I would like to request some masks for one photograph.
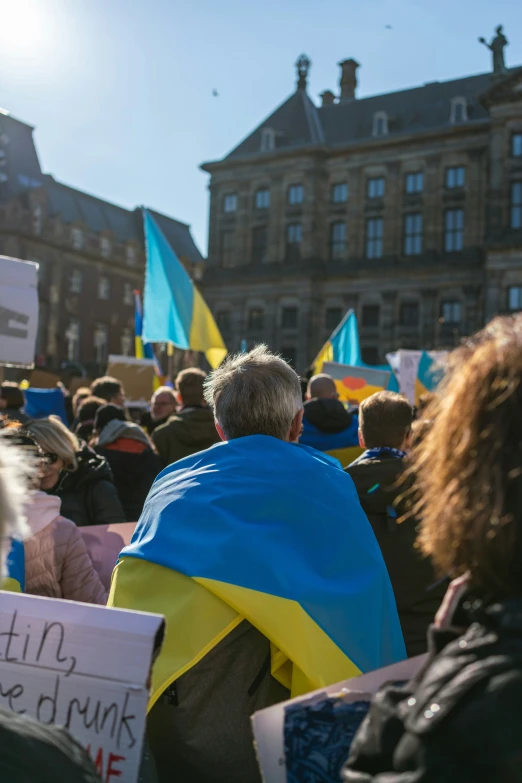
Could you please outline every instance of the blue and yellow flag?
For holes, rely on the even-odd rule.
[[[356,313],[352,310],[348,310],[346,314],[322,348],[313,363],[313,370],[314,374],[321,373],[324,362],[334,362],[347,365],[358,366],[362,366],[362,361]]]
[[[24,592],[25,588],[25,552],[23,542],[11,538],[10,547],[6,560],[6,576],[1,584],[1,589],[13,592]]]
[[[144,339],[151,343],[160,342],[168,342],[179,348],[204,352],[211,367],[217,368],[228,352],[210,310],[151,214],[144,209],[144,226],[147,260],[144,300]]]
[[[271,641],[272,674],[295,695],[358,675],[405,658],[405,651],[392,588],[377,541],[361,507],[351,478],[343,472],[338,462],[310,448],[258,435],[235,439],[174,463],[160,474],[150,492],[131,544],[123,550],[113,575],[109,605],[164,614],[167,620],[167,636],[159,658],[154,667],[151,706],[166,687],[199,661],[245,618]]]

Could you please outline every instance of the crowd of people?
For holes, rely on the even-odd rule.
[[[300,379],[288,364],[262,346],[227,359],[209,375],[195,367],[181,371],[173,388],[160,386],[140,423],[129,420],[122,383],[106,376],[75,393],[68,424],[56,416],[28,421],[18,385],[4,381],[0,393],[0,505],[1,575],[8,576],[7,556],[12,539],[24,538],[26,593],[165,614],[168,636],[153,669],[143,781],[258,783],[260,778],[249,720],[253,712],[291,697],[419,654],[428,653],[412,681],[389,684],[378,692],[354,740],[340,776],[347,783],[507,782],[522,780],[522,726],[518,707],[522,654],[522,511],[522,315],[496,319],[450,354],[439,389],[415,408],[403,395],[381,391],[353,407],[340,402],[334,380],[324,373],[310,378],[303,396]],[[97,776],[85,753],[61,729],[38,727],[0,709],[0,770],[33,770],[15,780],[97,781]],[[121,552],[108,596],[94,567],[79,527],[137,521],[132,543]],[[41,777],[52,765],[58,770],[54,777]],[[31,745],[32,759],[22,749]]]

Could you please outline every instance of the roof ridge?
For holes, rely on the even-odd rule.
[[[301,90],[304,108],[305,114],[309,127],[311,137],[314,144],[325,144],[325,138],[317,107],[305,90]]]

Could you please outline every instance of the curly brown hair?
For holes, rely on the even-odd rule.
[[[416,478],[414,514],[422,520],[419,542],[424,552],[431,557],[442,573],[456,575],[469,571],[474,584],[496,594],[509,595],[522,593],[522,315],[498,318],[449,355],[446,376],[429,410],[433,425],[414,449],[412,469]]]

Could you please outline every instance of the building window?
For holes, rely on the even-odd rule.
[[[516,229],[522,228],[522,181],[513,182],[511,186],[511,228]]]
[[[288,189],[288,204],[293,205],[299,205],[303,203],[304,195],[304,190],[303,186],[298,184],[299,185],[291,185]]]
[[[512,286],[508,288],[508,309],[511,311],[518,311],[522,310],[522,286]]]
[[[71,230],[71,241],[74,249],[81,250],[84,245],[84,233],[80,228],[74,227]]]
[[[287,225],[286,248],[286,260],[299,260],[300,256],[300,250],[302,239],[302,223],[296,223]]]
[[[468,120],[467,101],[464,97],[456,97],[451,100],[450,121],[452,124],[456,124],[464,122]]]
[[[388,134],[388,116],[386,112],[380,111],[373,114],[373,124],[372,135],[375,137],[384,136]]]
[[[98,299],[104,300],[108,300],[110,297],[110,280],[105,277],[100,277],[98,283]]]
[[[369,199],[378,198],[383,198],[385,194],[385,181],[384,177],[377,177],[368,179],[367,186],[367,195]]]
[[[225,213],[236,213],[238,205],[238,201],[237,194],[232,193],[224,196],[223,203],[223,208]]]
[[[264,310],[260,308],[253,308],[249,310],[248,317],[248,329],[252,331],[258,331],[263,330],[264,326]]]
[[[78,319],[70,319],[65,332],[65,336],[67,344],[67,357],[69,362],[77,361],[79,360],[80,348],[80,323]]]
[[[419,304],[416,302],[403,302],[400,307],[400,325],[406,327],[417,327],[419,320]]]
[[[252,232],[252,259],[254,263],[265,263],[267,259],[267,226],[261,226],[253,229]]]
[[[330,232],[330,253],[331,259],[339,259],[344,257],[346,253],[346,222],[336,222],[331,225]]]
[[[372,218],[367,220],[366,225],[366,257],[369,259],[378,258],[382,257],[383,251],[383,222],[382,218]]]
[[[342,316],[342,309],[339,307],[334,307],[332,308],[328,308],[325,313],[325,328],[326,328],[332,331],[338,326],[341,320]]]
[[[82,292],[83,279],[83,275],[81,271],[73,268],[70,275],[69,286],[69,291],[72,293],[78,294]]]
[[[109,258],[111,253],[111,240],[107,237],[100,237],[100,251],[101,255],[105,258]]]
[[[125,282],[123,288],[123,303],[126,305],[133,305],[135,300],[134,295],[134,291],[133,287],[131,283]]]
[[[517,132],[512,135],[511,142],[511,153],[512,157],[522,157],[522,132]]]
[[[128,245],[126,249],[126,261],[127,265],[131,266],[135,266],[137,257],[136,249],[133,245]]]
[[[281,354],[285,361],[294,368],[296,367],[297,351],[295,347],[286,347],[281,349]]]
[[[443,324],[460,324],[462,316],[461,302],[457,300],[449,300],[441,302],[441,311],[440,322]]]
[[[216,322],[219,329],[221,333],[225,333],[230,331],[231,322],[230,315],[230,311],[219,311],[216,316]]]
[[[346,183],[336,183],[332,186],[331,197],[333,203],[346,203],[348,199],[348,187]]]
[[[294,307],[286,307],[282,309],[281,324],[281,328],[286,329],[296,329],[298,325],[298,309]]]
[[[421,213],[410,214],[404,216],[404,254],[408,256],[420,255],[422,251],[423,217]]]
[[[445,212],[445,237],[444,246],[446,252],[462,251],[464,242],[464,211],[461,209],[452,209]]]
[[[256,209],[268,209],[270,206],[270,190],[267,188],[256,190],[255,199],[255,205]]]
[[[451,189],[462,188],[465,184],[465,166],[459,166],[457,167],[450,167],[446,169],[445,182],[446,188]]]
[[[108,332],[107,327],[103,324],[96,324],[94,331],[94,338],[95,360],[98,365],[106,364],[108,352]]]
[[[263,152],[268,152],[274,150],[276,146],[276,131],[272,128],[266,127],[261,129],[261,139],[260,150]]]
[[[407,173],[405,179],[405,187],[406,193],[411,194],[419,193],[423,192],[423,183],[424,177],[423,172]]]
[[[361,354],[363,362],[369,365],[375,365],[379,363],[379,355],[378,348],[374,346],[362,346],[361,350]]]
[[[121,354],[124,356],[129,356],[132,354],[133,342],[134,342],[132,333],[129,328],[124,328],[121,337]]]
[[[380,305],[364,305],[362,308],[362,317],[361,319],[362,327],[378,327],[380,322]]]
[[[230,231],[223,231],[221,234],[221,262],[223,267],[229,267],[233,266],[234,257],[233,246],[234,232]]]
[[[43,219],[43,210],[41,204],[34,204],[32,211],[32,225],[33,231],[36,235],[40,235],[42,231]]]

